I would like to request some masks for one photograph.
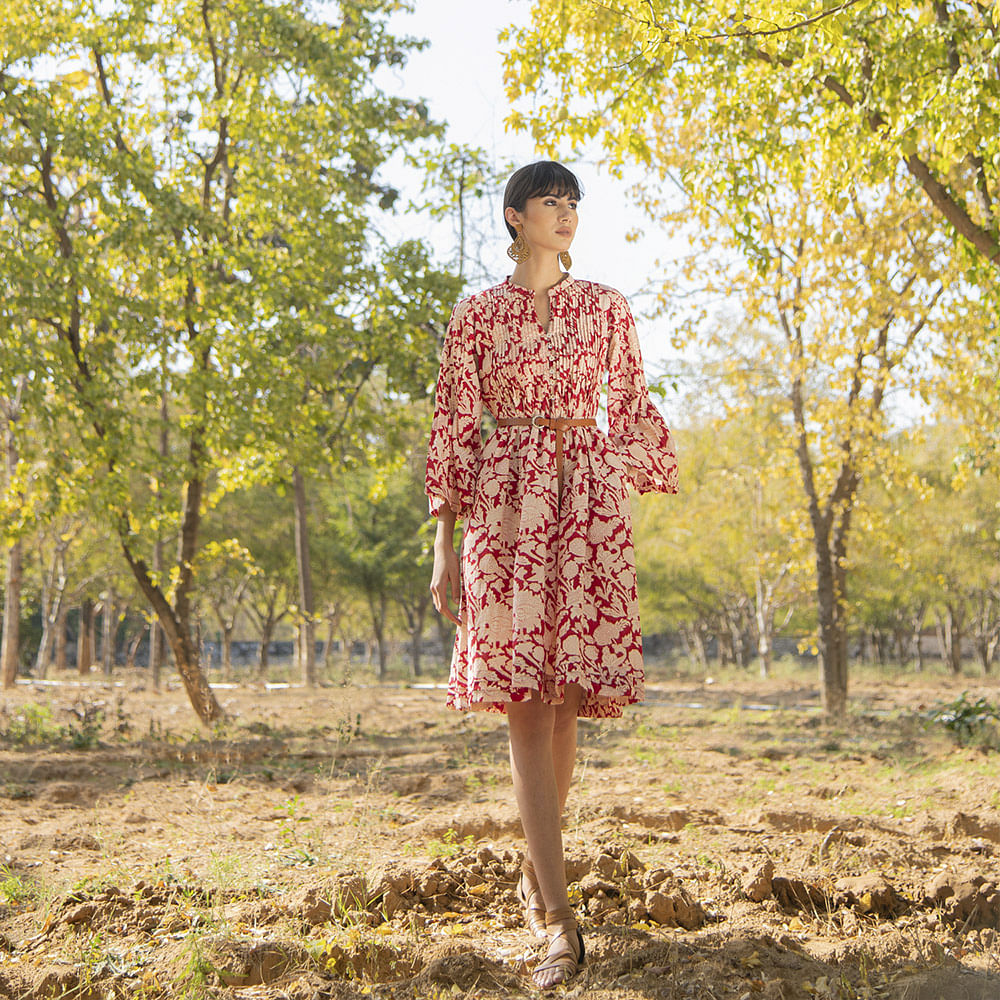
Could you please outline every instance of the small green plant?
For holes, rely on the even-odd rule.
[[[932,710],[929,714],[930,720],[944,726],[954,737],[960,746],[966,746],[974,742],[996,746],[996,727],[1000,722],[1000,708],[987,701],[985,697],[981,697],[974,702],[968,700],[967,692],[963,692],[957,700]]]
[[[446,856],[451,857],[459,854],[463,850],[470,850],[475,844],[474,838],[470,835],[460,839],[454,829],[448,829],[441,839],[433,839],[428,842],[427,847],[428,852],[434,856]]]
[[[5,865],[0,865],[0,900],[14,906],[30,901],[36,896],[36,889]]]
[[[62,733],[61,728],[53,722],[51,709],[45,706],[27,702],[21,709],[1,735],[12,744],[18,746],[33,746],[57,741]]]
[[[81,702],[73,706],[72,712],[76,717],[76,721],[70,722],[61,732],[73,748],[80,750],[93,749],[98,746],[105,715],[103,708],[96,704]]]

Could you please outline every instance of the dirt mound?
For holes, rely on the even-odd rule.
[[[223,936],[202,938],[199,944],[198,968],[206,978],[214,977],[224,985],[232,987],[267,985],[278,981],[297,971],[310,969],[315,964],[307,951],[295,941],[241,939]]]
[[[427,951],[425,968],[414,978],[413,985],[417,991],[431,987],[434,996],[433,987],[445,987],[468,992],[480,989],[515,989],[521,985],[520,977],[500,964],[470,950],[469,942],[450,941],[434,946]]]
[[[929,881],[924,890],[924,901],[927,905],[938,907],[948,921],[961,925],[963,929],[976,928],[997,928],[1000,924],[1000,880],[988,878],[980,874],[960,876],[942,873]]]

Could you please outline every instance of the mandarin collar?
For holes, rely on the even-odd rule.
[[[534,296],[534,290],[520,285],[513,282],[511,276],[507,275],[504,280],[503,286],[507,291],[515,294],[528,295]],[[569,272],[564,272],[564,277],[548,289],[549,296],[560,293],[568,286],[572,284],[574,280]]]

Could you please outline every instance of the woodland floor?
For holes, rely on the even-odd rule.
[[[397,686],[219,690],[231,721],[212,735],[198,729],[182,690],[155,695],[130,680],[114,686],[94,682],[84,687],[22,685],[0,697],[0,995],[18,1000],[124,998],[399,998],[527,996],[538,945],[524,933],[512,891],[521,839],[510,790],[503,718],[447,712],[441,691]],[[855,681],[850,719],[836,728],[822,724],[810,675],[790,679],[665,680],[651,684],[648,701],[618,721],[580,723],[580,764],[566,819],[568,867],[589,953],[588,966],[561,994],[607,1000],[758,1000],[881,998],[896,1000],[1000,1000],[1000,738],[987,732],[963,749],[927,709],[960,696],[999,698],[997,682],[903,675]]]

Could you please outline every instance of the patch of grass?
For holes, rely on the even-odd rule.
[[[58,742],[62,735],[62,728],[54,722],[50,707],[29,702],[15,715],[5,730],[0,731],[0,736],[13,746],[24,747],[35,746]]]
[[[27,800],[33,798],[35,794],[33,790],[27,786],[16,782],[6,782],[3,787],[2,795],[7,798],[14,801],[21,800]]]
[[[52,710],[49,706],[28,702],[14,716],[6,728],[0,731],[0,739],[15,747],[31,747],[58,744],[68,744],[70,748],[80,750],[94,749],[98,746],[104,724],[105,716],[103,705],[79,699],[70,710],[76,719],[65,725],[59,725],[54,719]]]
[[[475,843],[474,838],[470,835],[460,839],[454,829],[448,829],[441,839],[432,839],[426,844],[426,849],[433,857],[451,857],[459,854],[464,850],[471,850]]]
[[[35,900],[39,894],[37,886],[33,883],[24,879],[13,871],[6,865],[0,865],[0,900],[16,907]]]

